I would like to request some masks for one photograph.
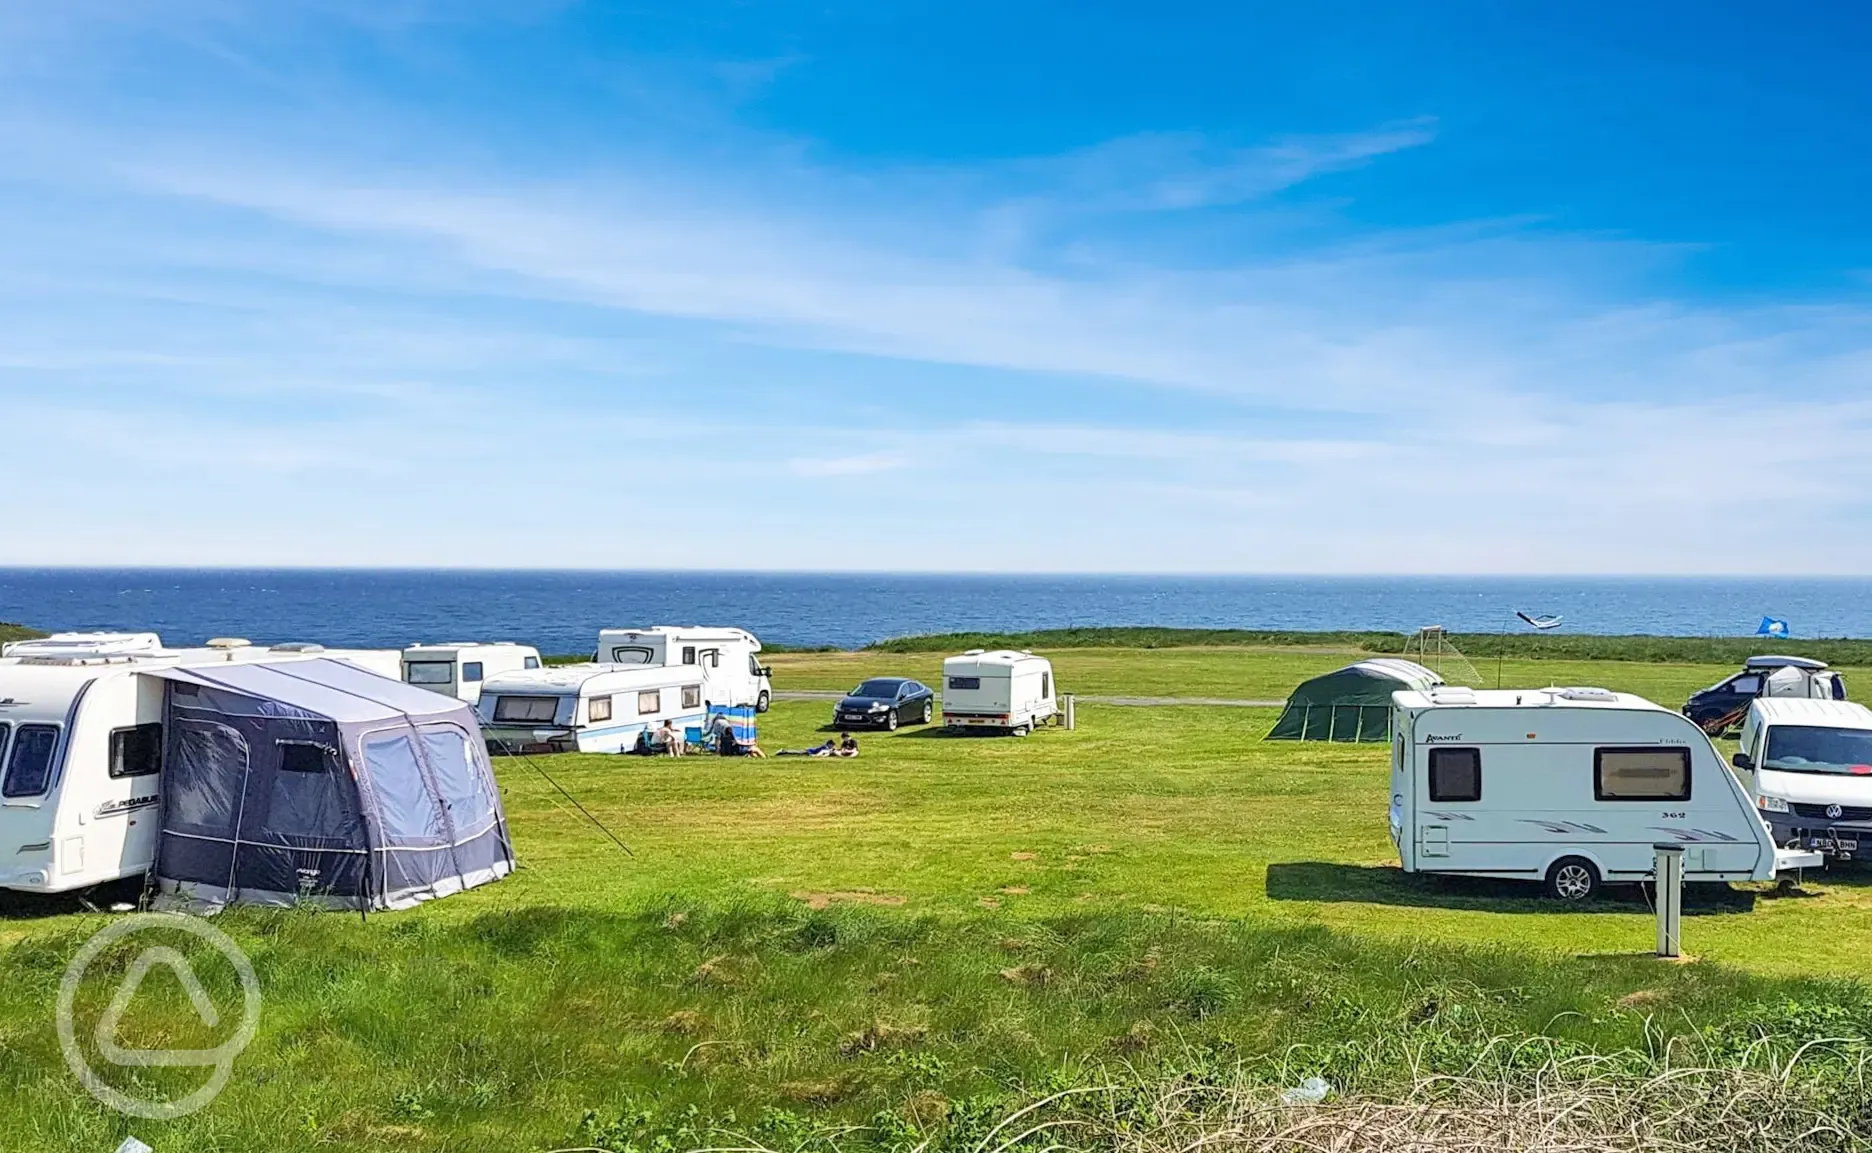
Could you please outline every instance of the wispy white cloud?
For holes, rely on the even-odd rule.
[[[1308,181],[1435,143],[1436,123],[1421,119],[1351,133],[1244,144],[1190,133],[1141,134],[1059,156],[938,170],[837,167],[791,145],[684,157],[628,147],[528,175],[412,135],[394,162],[199,126],[130,138],[102,124],[39,132],[34,172],[85,187],[94,215],[15,217],[0,320],[0,394],[37,435],[9,452],[23,475],[60,478],[31,525],[0,543],[0,561],[504,563],[1322,571],[1731,571],[1755,565],[1724,529],[1772,520],[1808,571],[1872,570],[1866,523],[1872,314],[1850,302],[1770,306],[1691,303],[1633,286],[1675,254],[1656,246],[1481,221],[1262,249],[1237,244],[1190,262],[1156,249],[1137,221],[1255,218]],[[629,487],[633,502],[678,522],[707,507],[759,507],[741,552],[671,534],[542,534],[538,554],[489,556],[486,525],[574,519],[581,494]],[[845,478],[887,475],[903,513],[866,526],[863,547],[828,558],[818,542]],[[1016,484],[1048,531],[979,540],[967,513]],[[139,493],[156,485],[195,485],[213,513],[151,529]],[[82,452],[138,465],[88,480],[65,464]],[[761,64],[717,72],[729,86],[771,79]],[[1774,483],[1735,483],[1738,453]]]

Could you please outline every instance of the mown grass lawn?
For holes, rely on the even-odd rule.
[[[780,1148],[832,1125],[862,1125],[853,1142],[908,1147],[928,1136],[961,1147],[989,1115],[1028,1094],[1092,1079],[1247,1062],[1274,1078],[1324,1071],[1340,1085],[1384,1080],[1412,1054],[1436,1067],[1464,1065],[1507,1036],[1539,1050],[1652,1053],[1667,1035],[1733,1053],[1756,1037],[1864,1036],[1872,1015],[1860,977],[1872,942],[1872,878],[1852,870],[1811,880],[1801,897],[1743,888],[1696,892],[1684,936],[1697,965],[1651,961],[1652,918],[1635,897],[1560,912],[1516,885],[1423,881],[1398,874],[1385,832],[1384,748],[1263,743],[1274,709],[1083,705],[1075,733],[1048,729],[1026,739],[949,738],[921,728],[863,738],[857,760],[562,757],[497,763],[523,869],[507,881],[407,913],[369,918],[237,910],[220,921],[254,956],[267,1000],[260,1035],[224,1096],[205,1112],[177,1122],[126,1122],[89,1102],[65,1071],[51,1031],[51,997],[71,951],[107,919],[60,902],[8,902],[0,981],[0,1148],[107,1149],[133,1131],[158,1148],[620,1148],[719,1141],[723,1125]],[[1090,695],[1272,697],[1347,657],[1317,652],[1072,650],[1054,654],[1061,688]],[[1718,667],[1507,662],[1506,684],[1601,683],[1674,703],[1725,673]],[[899,672],[937,683],[936,657],[869,653],[776,655],[780,688],[844,689],[868,673]],[[781,701],[762,723],[768,751],[816,743],[828,703]],[[181,993],[152,979],[149,1036],[191,1035]],[[542,769],[633,849],[628,857],[559,796]],[[154,1071],[151,1083],[194,1085],[201,1074]]]

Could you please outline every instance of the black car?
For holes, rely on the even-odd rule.
[[[904,723],[930,723],[934,714],[934,693],[928,686],[905,678],[888,677],[867,679],[837,704],[833,720],[834,727],[840,729],[872,727],[894,730]]]
[[[1825,662],[1800,657],[1763,655],[1747,658],[1742,671],[1718,684],[1694,693],[1686,703],[1682,712],[1709,734],[1719,737],[1744,719],[1752,702],[1763,695],[1784,695],[1846,700],[1844,680],[1836,673],[1830,672]],[[1778,676],[1786,677],[1791,669],[1799,676],[1794,689],[1770,693],[1769,680]]]

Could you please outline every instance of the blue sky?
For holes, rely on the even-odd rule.
[[[1861,67],[1868,20],[1845,6],[1790,15],[1745,5],[1499,5],[588,4],[404,0],[72,2],[0,7],[0,381],[14,489],[0,563],[344,564],[1260,572],[1872,572],[1872,88]]]

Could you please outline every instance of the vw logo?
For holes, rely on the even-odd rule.
[[[1837,804],[1829,804],[1825,810],[1825,814],[1828,819],[1837,820],[1842,817],[1844,811],[1841,805]]]

